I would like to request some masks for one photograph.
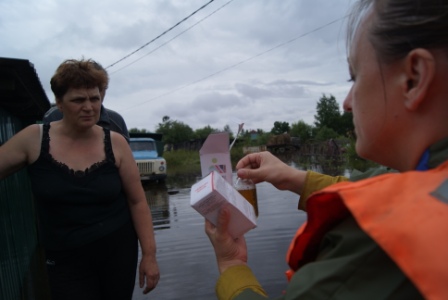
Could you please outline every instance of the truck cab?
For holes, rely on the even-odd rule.
[[[157,145],[156,141],[152,138],[148,137],[132,137],[131,133],[130,146],[135,160],[139,169],[140,177],[142,181],[162,181],[166,179],[167,173],[166,174],[167,169],[166,160],[159,154]]]

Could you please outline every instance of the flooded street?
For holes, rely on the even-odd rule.
[[[185,299],[206,300],[215,299],[214,288],[218,276],[218,272],[212,247],[204,231],[204,218],[190,206],[190,188],[186,187],[171,191],[167,189],[165,185],[153,185],[145,186],[146,193],[152,212],[158,251],[157,255],[161,276],[158,286],[148,295],[143,295],[137,284],[133,299],[159,299],[168,300]],[[273,186],[267,183],[259,183],[257,187],[259,210],[260,214],[257,221],[257,227],[246,234],[246,238],[249,254],[249,264],[257,277],[270,296],[280,295],[286,283],[286,278],[284,274],[287,268],[285,257],[291,239],[299,225],[305,220],[305,214],[297,210],[298,196],[289,192],[276,190]]]
[[[179,178],[174,183],[167,179],[167,184],[156,184],[144,185],[148,202],[151,208],[157,246],[157,255],[161,276],[158,286],[149,295],[143,295],[141,289],[136,285],[133,300],[151,299],[166,300],[190,299],[195,300],[207,300],[216,299],[214,291],[216,281],[218,277],[218,271],[212,247],[204,231],[204,218],[190,206],[190,186],[196,182],[197,178],[194,176]],[[298,195],[285,191],[280,191],[268,183],[260,183],[256,185],[258,197],[259,216],[257,220],[257,228],[250,231],[245,235],[248,248],[249,265],[260,282],[271,298],[281,294],[287,283],[285,273],[288,268],[286,262],[286,254],[289,244],[297,229],[306,219],[306,214],[297,209],[298,201]],[[330,169],[319,166],[307,166],[312,170],[334,175],[348,175],[346,170],[340,166]],[[302,168],[290,161],[286,163],[296,168]]]

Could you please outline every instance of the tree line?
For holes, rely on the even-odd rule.
[[[243,130],[240,134],[240,139],[245,141],[244,145],[265,145],[268,140],[271,136],[286,133],[293,137],[299,137],[301,144],[311,140],[318,141],[341,138],[354,138],[354,128],[352,120],[352,114],[348,112],[341,112],[339,105],[333,95],[327,96],[323,94],[316,104],[316,114],[314,117],[314,124],[310,125],[302,120],[291,124],[283,121],[275,121],[270,132],[266,132],[262,129],[252,130]],[[161,123],[156,126],[155,132],[163,135],[163,142],[166,144],[177,144],[194,140],[206,139],[209,134],[217,132],[228,132],[233,140],[234,135],[228,124],[222,130],[208,126],[194,130],[189,125],[177,120],[173,120],[168,116],[164,116]],[[131,128],[129,132],[147,132],[146,129]]]

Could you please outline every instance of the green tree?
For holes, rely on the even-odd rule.
[[[296,123],[293,123],[291,126],[290,135],[294,137],[299,137],[301,142],[303,143],[311,139],[313,135],[313,127],[302,120],[301,120]]]
[[[288,122],[284,122],[276,121],[274,123],[274,127],[272,128],[271,133],[275,135],[286,133],[289,133],[290,130],[290,126]]]
[[[172,124],[172,129],[169,136],[172,139],[173,143],[178,143],[188,141],[194,138],[194,133],[192,129],[189,125],[187,125],[182,122],[178,121],[174,121]]]
[[[316,135],[315,138],[317,140],[322,141],[338,137],[338,133],[334,130],[325,126],[322,127],[317,129]]]
[[[159,123],[156,129],[156,133],[161,133],[163,136],[162,141],[166,144],[174,144],[183,142],[188,141],[194,138],[194,133],[191,127],[187,125],[182,122],[175,120],[171,120],[168,116],[164,116],[161,123]]]
[[[337,132],[341,132],[340,125],[341,114],[340,112],[339,105],[333,95],[331,95],[328,98],[324,93],[318,102],[316,108],[317,114],[314,116],[315,120],[315,125],[318,130],[324,127],[330,128]]]
[[[224,127],[224,132],[228,132],[230,135],[232,132],[232,131],[230,127],[230,125],[226,124]]]
[[[271,134],[269,132],[265,132],[261,129],[257,129],[258,137],[257,141],[257,145],[266,145],[268,141]]]
[[[345,112],[341,115],[340,122],[340,126],[339,124],[340,131],[338,131],[338,133],[347,137],[352,137],[354,136],[354,132],[353,115],[351,112]]]
[[[131,128],[130,130],[129,128],[129,133],[145,133],[149,132],[145,129]]]
[[[206,139],[210,133],[218,132],[218,130],[211,127],[209,126],[211,125],[208,125],[202,128],[198,129],[197,128],[194,132],[194,137],[198,139]]]
[[[159,123],[156,127],[156,133],[166,134],[169,131],[172,124],[172,121],[171,121],[169,116],[164,116],[162,119],[162,123]]]
[[[224,133],[225,132],[229,133],[229,138],[233,140],[234,136],[233,132],[230,126],[231,125],[226,124],[224,127],[223,131],[224,129]]]

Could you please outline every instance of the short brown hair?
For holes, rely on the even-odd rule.
[[[59,65],[50,81],[51,88],[54,94],[56,99],[61,99],[70,88],[93,88],[98,87],[101,93],[108,86],[108,76],[106,71],[96,62],[90,59],[86,60],[82,59],[81,60],[69,59]]]

